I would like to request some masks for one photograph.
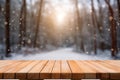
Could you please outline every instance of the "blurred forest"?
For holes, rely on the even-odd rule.
[[[23,48],[30,48],[42,50],[44,51],[49,49],[47,48],[56,49],[62,47],[74,47],[77,52],[91,54],[91,52],[94,52],[94,54],[97,54],[98,50],[104,51],[107,50],[111,51],[111,56],[115,58],[118,54],[120,50],[120,0],[0,0],[0,54],[7,56],[5,57],[10,57],[11,53],[20,51]]]

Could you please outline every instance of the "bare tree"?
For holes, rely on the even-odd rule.
[[[82,24],[81,26],[82,22],[81,18],[82,19],[80,16],[79,7],[78,8],[79,3],[78,0],[76,0],[76,5],[75,3],[76,7],[77,19],[77,24],[78,30],[80,33],[80,38],[81,38],[80,42],[81,40],[80,45],[80,49],[84,52],[85,51],[84,48],[83,38],[82,31]]]
[[[19,27],[20,25],[19,30],[19,49],[21,49],[22,45],[22,41],[23,33],[22,35],[23,31],[22,33],[23,27],[23,14],[24,4],[22,3],[20,14],[19,23]]]
[[[102,5],[100,1],[101,0],[97,0],[99,9],[98,13],[99,11],[99,22],[98,20],[99,26],[99,31],[102,32],[103,20],[103,16],[102,9]]]
[[[6,51],[6,57],[9,57],[10,55],[11,50],[10,49],[10,24],[9,26],[10,22],[10,0],[6,0],[5,8],[6,12],[5,17],[5,37]]]
[[[95,1],[91,0],[91,5],[92,11],[91,16],[92,14],[92,21],[94,28],[93,26],[94,34],[94,53],[97,54],[97,48],[96,35],[96,28],[95,19],[96,19],[94,6],[94,2]]]
[[[1,11],[1,3],[0,5],[0,13]]]
[[[29,30],[33,32],[34,32],[35,27],[35,23],[34,25],[35,21],[34,17],[35,19],[34,13],[34,7],[32,3],[33,0],[30,0],[30,7],[31,5],[30,9],[31,7],[30,18],[30,25],[29,25],[31,29]],[[32,37],[33,33],[30,33],[29,38],[32,42],[33,41],[32,39],[33,35]],[[30,41],[29,46],[32,46],[34,44],[31,42]]]
[[[118,7],[118,11],[119,19],[119,24],[120,22],[120,0],[117,0]]]
[[[38,18],[37,23],[37,25],[35,31],[34,46],[34,48],[37,47],[37,41],[39,32],[39,28],[41,20],[41,14],[42,10],[43,0],[41,0],[40,3],[40,7],[38,11],[39,11],[38,14],[37,20]]]
[[[99,21],[99,27],[100,37],[103,39],[104,39],[104,38],[103,34],[104,36],[103,31],[103,16],[102,5],[100,1],[101,0],[97,0],[99,9],[99,18],[98,16],[99,20],[98,23]],[[100,42],[100,49],[104,51],[104,47],[105,45],[104,41],[102,39]]]
[[[26,35],[25,37],[26,33],[26,0],[23,0],[20,13],[19,25],[20,23],[19,27],[20,25],[19,30],[19,48],[20,50],[22,46],[25,46],[25,41]]]
[[[111,49],[111,54],[113,57],[116,56],[117,52],[118,52],[117,49],[117,33],[116,26],[116,22],[114,18],[114,12],[111,5],[110,4],[110,0],[105,0],[106,4],[108,5],[109,11],[109,16],[111,27],[111,38],[112,42]]]
[[[24,8],[23,11],[24,9],[23,15],[24,15],[23,19],[24,17],[23,22],[23,26],[24,24],[23,29],[23,39],[22,43],[23,41],[23,46],[25,46],[26,42],[26,28],[27,24],[26,26],[26,21],[27,9],[26,0],[23,0],[23,4]]]

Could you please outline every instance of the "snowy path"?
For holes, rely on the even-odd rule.
[[[110,60],[111,58],[109,53],[107,52],[106,51],[103,55],[103,53],[96,55],[91,55],[80,53],[74,52],[72,48],[63,48],[65,49],[60,49],[48,52],[38,52],[40,53],[25,55],[27,56],[18,54],[17,55],[13,55],[13,57],[9,58],[6,59],[17,60]]]

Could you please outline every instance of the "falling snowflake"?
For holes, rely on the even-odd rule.
[[[110,29],[107,30],[110,31]]]
[[[9,22],[4,22],[5,25],[9,24],[7,23]]]
[[[104,29],[102,28],[104,27],[100,27],[100,30]]]
[[[31,42],[30,38],[27,42],[30,44]]]
[[[113,19],[112,15],[111,17],[110,15],[109,20],[112,21]]]
[[[87,25],[90,26],[90,24]]]
[[[111,50],[112,51],[114,51],[113,47]]]

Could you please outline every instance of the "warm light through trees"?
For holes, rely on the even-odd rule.
[[[6,46],[1,50],[3,54],[4,53],[6,52],[6,56],[9,56],[9,53],[14,51],[18,51],[24,47],[36,48],[40,48],[40,50],[47,50],[47,46],[50,46],[58,48],[61,47],[74,47],[76,52],[77,51],[82,53],[93,54],[99,54],[99,50],[102,51],[109,50],[112,54],[112,56],[116,56],[120,49],[120,19],[120,0],[0,0],[0,46]]]

